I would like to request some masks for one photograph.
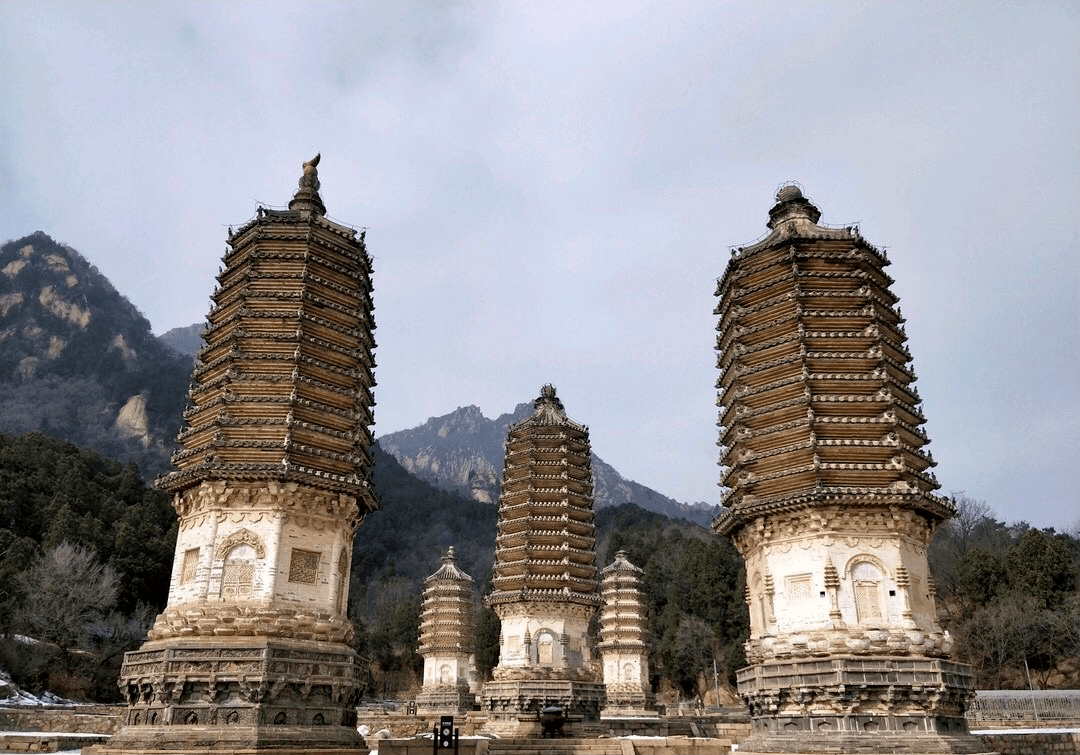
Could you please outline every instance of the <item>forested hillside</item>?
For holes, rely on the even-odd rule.
[[[989,504],[960,495],[953,498],[960,514],[940,527],[928,555],[938,590],[938,607],[942,622],[956,637],[954,656],[974,666],[979,689],[1016,689],[1028,687],[1028,676],[1036,688],[1080,688],[1080,526],[1069,533],[1035,529],[1023,522],[1008,525],[998,520]]]
[[[155,613],[165,605],[176,535],[175,516],[167,496],[147,485],[135,468],[33,432],[21,437],[0,435],[0,647],[0,664],[24,688],[89,699],[112,700],[122,652],[138,646]],[[365,661],[369,695],[404,695],[417,689],[422,661],[415,653],[423,579],[437,569],[448,547],[455,547],[459,565],[475,578],[477,603],[487,590],[494,554],[496,508],[431,486],[408,473],[391,456],[375,446],[375,485],[382,507],[362,522],[355,539],[349,613],[357,626],[357,648]],[[620,547],[645,571],[647,603],[655,637],[654,683],[676,696],[696,696],[714,657],[726,677],[741,663],[741,644],[745,634],[741,561],[729,544],[695,525],[626,505],[597,512],[599,566],[609,564]],[[478,660],[485,671],[497,662],[498,623],[492,612],[480,609]],[[14,637],[23,634],[47,644],[30,646]]]
[[[122,652],[140,643],[156,611],[165,605],[176,536],[176,517],[166,494],[148,487],[133,464],[124,465],[73,445],[33,433],[20,437],[0,435],[0,634],[0,666],[9,672],[17,684],[37,692],[49,687],[57,693],[85,699],[112,700],[117,696],[116,681]],[[16,639],[19,634],[44,643],[35,645]]]
[[[139,646],[155,613],[165,605],[176,534],[175,516],[167,496],[149,486],[135,467],[33,432],[22,437],[0,436],[0,664],[22,688],[84,699],[114,700],[121,652]],[[998,522],[987,505],[959,498],[960,516],[942,527],[930,551],[943,623],[956,638],[955,657],[974,664],[980,688],[1026,687],[1025,662],[1036,687],[1076,687],[1080,654],[1080,541],[1073,535]],[[497,663],[498,623],[492,612],[478,606],[488,588],[494,553],[496,508],[437,488],[413,476],[376,446],[375,485],[382,506],[360,525],[355,539],[349,613],[357,626],[357,648],[364,661],[368,697],[407,696],[418,688],[422,663],[415,651],[423,580],[438,568],[441,556],[453,545],[461,567],[475,578],[478,609],[478,661],[483,672]],[[668,700],[693,698],[711,691],[714,659],[721,679],[730,680],[744,661],[742,648],[747,632],[743,563],[729,542],[685,520],[673,519],[627,504],[597,511],[598,566],[609,564],[620,548],[644,571],[644,595],[652,634],[653,684]]]

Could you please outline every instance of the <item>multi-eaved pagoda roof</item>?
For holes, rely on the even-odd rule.
[[[935,521],[951,515],[950,504],[932,494],[939,486],[930,469],[936,464],[923,448],[928,441],[901,315],[885,268],[889,263],[885,254],[862,238],[856,227],[830,228],[817,224],[821,213],[793,184],[782,188],[770,213],[770,235],[755,244],[734,251],[717,289],[718,397],[725,512],[713,524],[720,534],[730,535],[759,514],[823,503],[892,504],[921,510]]]
[[[534,414],[509,428],[504,473],[500,497],[493,588],[486,600],[490,606],[518,601],[553,600],[599,605],[595,559],[595,528],[592,504],[593,487],[588,429],[568,418],[552,386],[546,385],[535,402]]]
[[[286,211],[259,208],[256,217],[230,234],[200,354],[177,452],[172,459],[177,470],[158,481],[165,490],[181,491],[210,479],[293,481],[360,497],[362,513],[377,506],[369,485],[371,461],[374,350],[371,265],[361,233],[326,218],[314,161],[307,164],[297,192]]]

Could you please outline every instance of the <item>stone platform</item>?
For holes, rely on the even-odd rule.
[[[356,729],[356,704],[360,689],[354,651],[345,644],[321,641],[304,642],[262,637],[196,637],[145,644],[141,650],[126,654],[120,677],[128,704],[123,727],[106,744],[92,750],[100,755],[206,752],[315,752],[366,753],[368,749]]]
[[[567,679],[496,679],[485,683],[481,695],[481,708],[487,719],[484,732],[513,737],[538,736],[542,733],[538,713],[547,706],[559,706],[568,719],[567,727],[574,726],[578,730],[598,723],[605,698],[605,686],[598,682]]]
[[[84,749],[84,755],[206,755],[210,753],[226,753],[230,755],[262,755],[269,753],[276,755],[368,755],[370,749],[355,729],[339,727],[322,727],[270,726],[266,727],[194,725],[181,727],[163,726],[141,727],[136,736],[131,736],[130,729],[125,729],[105,743]]]
[[[978,739],[969,734],[964,712],[974,694],[970,667],[943,659],[860,655],[814,659],[769,660],[738,671],[739,692],[750,707],[752,734],[741,750],[753,753],[977,753],[986,751]]]
[[[729,739],[719,739],[676,737],[653,738],[586,739],[580,738],[548,739],[531,738],[481,739],[464,739],[460,741],[459,755],[729,755],[733,742]],[[379,755],[430,755],[432,748],[431,740],[413,739],[388,739],[378,741]]]

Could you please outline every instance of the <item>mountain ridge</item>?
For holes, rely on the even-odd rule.
[[[86,447],[125,462],[134,462],[152,476],[171,469],[170,458],[182,419],[193,361],[202,343],[203,322],[153,335],[148,319],[76,250],[40,231],[0,246],[0,431],[16,435],[37,431]],[[411,473],[439,488],[491,505],[498,501],[507,426],[532,414],[532,402],[525,402],[492,420],[473,404],[430,419],[418,427],[380,435],[376,442]],[[646,510],[708,526],[716,511],[706,505],[681,503],[623,476],[594,453],[592,467],[597,509],[633,502]]]
[[[469,405],[430,419],[416,427],[380,435],[376,442],[409,472],[441,489],[456,492],[478,501],[493,504],[497,502],[504,457],[504,445],[508,426],[529,416],[533,410],[532,402],[518,404],[514,410],[493,419],[487,419],[477,405]],[[593,451],[592,458],[595,507],[599,509],[631,502],[645,510],[691,521],[707,528],[718,510],[706,505],[681,503],[639,483],[626,478]]]
[[[180,424],[191,367],[190,360],[156,339],[147,318],[77,251],[40,231],[0,245],[0,388],[0,431],[15,434],[37,431],[91,448],[126,462],[133,462],[152,474],[167,468],[173,442]]]

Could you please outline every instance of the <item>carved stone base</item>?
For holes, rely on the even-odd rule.
[[[654,696],[651,690],[647,685],[628,683],[606,684],[606,704],[600,714],[604,717],[623,717],[628,716],[641,717],[658,716],[656,712],[651,710],[654,702]]]
[[[738,689],[750,709],[752,734],[739,751],[753,753],[859,753],[871,751],[897,753],[984,753],[980,740],[968,733],[964,712],[974,694],[970,666],[940,659],[851,656],[811,660],[766,662],[739,670]]]
[[[835,629],[816,629],[776,636],[768,635],[748,641],[745,646],[747,661],[757,663],[823,656],[827,654],[877,656],[884,655],[928,657],[947,659],[952,648],[952,639],[941,630],[927,631],[913,627],[907,628],[869,629],[857,626],[845,626]]]
[[[446,684],[440,685],[424,686],[416,697],[416,703],[417,715],[423,716],[462,715],[473,709],[476,696],[471,693],[467,684],[455,685]]]
[[[552,680],[493,680],[484,684],[481,694],[481,707],[487,718],[485,731],[503,736],[536,736],[540,735],[539,714],[543,708],[554,705],[560,707],[569,720],[568,727],[572,727],[574,722],[590,723],[599,721],[600,711],[605,702],[605,685],[594,681]]]
[[[361,693],[354,651],[344,644],[325,642],[303,642],[261,637],[207,638],[195,637],[146,643],[140,650],[126,653],[119,682],[128,704],[123,728],[98,752],[109,753],[189,752],[193,750],[252,751],[272,750],[277,753],[326,749],[366,752],[363,740],[357,732],[355,707]]]

